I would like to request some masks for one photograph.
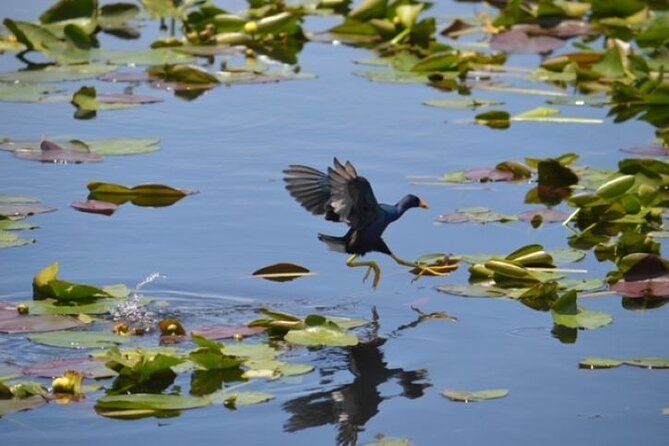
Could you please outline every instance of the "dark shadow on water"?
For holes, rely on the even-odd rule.
[[[325,391],[319,391],[287,401],[282,408],[292,415],[284,425],[285,432],[294,432],[309,428],[332,424],[337,426],[336,444],[342,446],[354,445],[358,443],[358,434],[363,431],[367,422],[377,414],[381,403],[399,395],[383,395],[377,387],[391,380],[396,381],[401,388],[400,396],[410,399],[420,398],[431,384],[426,382],[428,375],[427,370],[416,370],[406,371],[400,368],[388,368],[382,347],[389,339],[376,336],[378,327],[375,321],[370,339],[346,350],[334,353],[341,357],[339,369],[347,368],[354,378],[350,383]],[[331,381],[331,372],[322,372],[321,385],[328,385]]]

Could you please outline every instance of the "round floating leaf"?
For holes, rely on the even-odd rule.
[[[95,379],[101,379],[113,377],[117,375],[117,373],[106,367],[103,361],[87,358],[78,358],[58,359],[46,362],[31,365],[23,369],[23,374],[37,376],[45,378],[53,378],[64,375],[69,370],[73,370],[83,374],[86,378]]]
[[[586,369],[602,369],[615,368],[620,366],[625,362],[617,360],[602,358],[587,358],[579,362],[579,368]]]
[[[17,158],[42,162],[45,163],[66,164],[93,163],[102,162],[103,158],[96,154],[88,152],[65,149],[57,144],[47,140],[43,140],[40,146],[40,151],[21,149],[14,150],[14,154]]]
[[[561,223],[569,217],[568,213],[548,208],[539,209],[526,211],[518,215],[518,219],[522,221],[528,222],[532,222],[537,218],[541,218],[541,223]]]
[[[223,351],[227,355],[257,359],[271,359],[277,357],[281,353],[277,350],[267,345],[261,344],[253,344],[237,343],[235,344],[229,344],[225,346]]]
[[[54,347],[78,349],[95,348],[108,348],[129,341],[127,337],[98,332],[78,331],[58,331],[41,334],[30,335],[28,339],[36,343]]]
[[[101,214],[109,216],[113,214],[118,208],[118,205],[111,203],[101,201],[97,200],[88,200],[84,202],[78,201],[71,203],[71,207],[79,211],[89,213]]]
[[[512,29],[512,30],[501,33],[494,36],[490,43],[491,48],[500,51],[512,53],[522,53],[526,54],[543,53],[549,52],[559,48],[565,45],[565,41],[554,37],[546,36],[530,36],[523,31]]]
[[[44,314],[59,315],[74,315],[85,314],[92,315],[109,313],[115,307],[120,303],[115,299],[103,299],[90,303],[84,303],[77,305],[64,305],[56,299],[44,299],[44,300],[25,302],[23,303],[29,306],[31,314],[40,315]]]
[[[490,101],[474,99],[451,99],[447,100],[428,100],[423,102],[423,104],[428,106],[440,108],[463,109],[475,109],[481,107],[486,107],[496,105],[502,105],[505,103],[498,101]]]
[[[442,395],[452,401],[463,402],[467,403],[472,402],[476,402],[501,398],[506,397],[509,393],[508,389],[498,388],[500,389],[494,389],[478,391],[469,391],[447,390],[442,391]]]
[[[217,327],[205,327],[192,330],[192,334],[202,336],[209,339],[216,340],[226,339],[241,336],[247,337],[248,336],[252,336],[264,332],[264,329],[258,327],[238,326],[221,326]]]
[[[577,298],[576,291],[572,290],[562,295],[551,307],[551,313],[555,324],[574,329],[598,329],[611,323],[613,319],[609,314],[600,312],[592,312],[577,306],[576,303]]]
[[[635,359],[624,360],[624,364],[643,368],[654,369],[669,369],[669,358],[639,358]]]
[[[491,128],[498,129],[505,129],[509,127],[511,118],[509,112],[497,110],[493,110],[488,112],[482,113],[475,116],[475,122],[479,124],[485,125]]]
[[[213,396],[216,401],[222,400],[224,405],[227,407],[234,408],[241,406],[245,406],[258,404],[270,401],[275,398],[273,394],[262,392],[223,392]]]
[[[75,65],[57,65],[49,66],[41,70],[0,73],[0,81],[5,82],[39,83],[52,82],[75,81],[87,79],[91,79],[106,73],[110,73],[116,70],[116,66],[102,64],[98,65],[92,64],[77,64]]]
[[[411,442],[407,439],[399,438],[394,438],[382,436],[379,433],[379,438],[372,442],[366,443],[362,446],[411,446]]]
[[[96,410],[103,415],[108,416],[112,416],[109,412],[116,411],[135,410],[135,409],[155,411],[175,411],[191,409],[209,406],[212,402],[209,398],[190,396],[169,395],[155,394],[131,394],[129,395],[108,395],[99,399],[96,404]]]
[[[0,84],[0,101],[7,102],[15,102],[24,103],[40,102],[51,95],[65,91],[59,88],[43,85],[8,84]]]
[[[461,210],[455,213],[449,214],[442,214],[435,220],[440,223],[460,223],[467,222],[480,223],[482,224],[496,222],[504,223],[516,221],[518,219],[514,216],[501,214],[487,209],[474,210],[476,211],[468,210]]]
[[[0,417],[8,415],[12,413],[34,409],[42,406],[46,404],[47,400],[40,395],[33,395],[26,398],[20,399],[13,398],[11,399],[0,399]]]
[[[56,211],[58,209],[38,203],[0,203],[0,215],[12,217],[24,217],[32,215]]]
[[[311,326],[301,330],[291,330],[285,335],[284,339],[288,342],[301,345],[312,346],[353,346],[358,344],[358,338],[354,334],[350,334],[341,329],[327,325],[322,325],[318,326]]]
[[[78,320],[70,317],[55,315],[20,315],[15,309],[16,318],[5,320],[0,320],[0,333],[33,333],[63,330],[82,326],[84,324]]]
[[[314,275],[317,273],[310,272],[307,268],[291,263],[278,263],[264,267],[253,272],[253,277],[266,279],[271,281],[282,282],[291,281],[301,277]]]
[[[0,230],[0,248],[7,248],[18,247],[30,244],[35,243],[36,239],[24,239],[13,233],[5,230]]]
[[[457,296],[466,297],[473,297],[492,298],[503,297],[507,295],[508,291],[504,290],[504,289],[492,286],[472,285],[445,285],[437,287],[437,290],[444,293]]]

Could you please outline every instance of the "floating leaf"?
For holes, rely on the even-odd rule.
[[[317,274],[310,271],[306,268],[292,263],[278,263],[276,264],[270,265],[257,270],[253,274],[254,277],[261,278],[272,281],[281,282],[291,281],[301,277],[310,276]]]
[[[437,217],[436,221],[440,223],[458,223],[469,222],[485,224],[486,223],[498,222],[505,223],[516,221],[518,219],[514,216],[501,214],[490,210],[486,208],[473,208],[469,209],[462,209],[455,213],[449,214],[443,214]]]
[[[507,291],[501,288],[491,286],[475,285],[444,285],[437,287],[437,290],[444,293],[457,296],[466,297],[490,297],[492,298],[503,297],[507,295]]]
[[[42,395],[33,395],[26,398],[18,399],[19,398],[4,399],[0,399],[0,417],[8,415],[12,413],[30,410],[46,405],[47,401]]]
[[[140,394],[118,395],[108,395],[101,398],[97,401],[95,408],[100,415],[117,418],[132,417],[138,415],[147,416],[158,415],[162,412],[171,412],[198,408],[210,405],[213,402],[208,398],[192,396],[166,395],[160,394]]]
[[[476,123],[482,124],[495,129],[507,129],[510,125],[510,114],[505,111],[495,110],[476,115],[475,118]]]
[[[0,82],[11,82],[32,83],[30,84],[52,82],[76,81],[94,78],[103,74],[112,72],[116,70],[116,66],[112,65],[78,64],[76,65],[58,65],[48,66],[41,70],[34,70],[4,73],[0,73]]]
[[[632,359],[624,360],[624,364],[633,366],[638,367],[652,369],[669,369],[669,358],[638,358]]]
[[[64,149],[55,143],[44,139],[41,144],[41,151],[18,149],[14,150],[14,154],[17,158],[36,161],[44,163],[64,164],[95,163],[104,161],[102,157],[94,153]]]
[[[5,230],[0,230],[0,248],[8,248],[24,246],[30,244],[35,243],[36,239],[24,239],[13,233]]]
[[[290,330],[283,338],[288,342],[301,345],[314,346],[350,346],[357,345],[359,341],[356,335],[350,334],[333,324],[323,324],[325,325],[312,326],[299,330]]]
[[[243,326],[223,326],[205,327],[192,330],[191,335],[197,335],[208,338],[208,339],[217,340],[232,338],[252,336],[263,332],[263,328]]]
[[[40,102],[54,94],[63,92],[64,90],[60,88],[43,85],[8,84],[0,84],[0,101],[7,102],[23,102],[27,103],[36,102]]]
[[[89,213],[101,214],[109,216],[113,214],[118,208],[118,205],[111,203],[101,201],[97,200],[88,200],[84,202],[80,201],[76,201],[71,203],[71,207],[79,211]]]
[[[97,182],[91,182],[87,186],[90,192],[89,198],[116,204],[119,205],[129,201],[138,206],[162,207],[172,205],[187,195],[191,195],[197,192],[173,188],[169,186],[158,184],[144,184],[129,188],[120,184]]]
[[[476,391],[468,391],[446,390],[442,391],[442,395],[452,401],[463,402],[467,403],[472,402],[476,402],[495,399],[506,397],[509,393],[508,389],[499,388],[501,389],[495,389]]]
[[[422,103],[428,106],[440,108],[463,109],[476,109],[480,107],[487,107],[495,105],[503,105],[505,102],[497,101],[492,101],[473,99],[440,99],[423,101],[425,102]]]
[[[546,53],[562,47],[566,42],[560,39],[548,36],[530,36],[523,31],[515,29],[510,30],[494,36],[490,43],[491,48],[499,51],[503,51],[511,53],[523,53],[527,54],[540,53]]]
[[[615,368],[621,366],[625,362],[617,360],[602,358],[587,358],[579,362],[579,368],[586,369],[604,369]]]
[[[58,359],[31,365],[23,369],[23,374],[37,376],[45,378],[54,378],[63,375],[66,371],[71,370],[77,371],[81,373],[86,377],[92,379],[101,379],[113,377],[118,374],[111,370],[104,365],[104,362],[86,357],[87,358],[78,358]]]
[[[226,344],[225,349],[225,353],[229,355],[234,356],[256,359],[271,359],[277,357],[280,352],[268,345],[260,344],[255,344],[237,343],[235,344]]]
[[[16,317],[12,319],[0,320],[0,333],[7,333],[11,334],[18,333],[33,333],[63,330],[82,326],[84,324],[74,318],[56,315],[21,315],[15,310]]]
[[[30,335],[28,339],[36,343],[54,347],[78,349],[99,348],[108,348],[128,341],[127,337],[98,332],[76,331],[57,331],[47,333]]]
[[[233,392],[226,391],[211,396],[214,401],[222,401],[225,406],[231,408],[235,408],[241,406],[245,406],[258,404],[270,401],[270,400],[274,399],[274,395],[264,392]]]
[[[574,329],[597,329],[609,324],[614,320],[611,316],[605,313],[588,311],[583,308],[577,307],[576,301],[577,299],[577,292],[572,290],[565,293],[553,304],[551,311],[555,324]]]

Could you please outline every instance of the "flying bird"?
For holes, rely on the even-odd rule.
[[[426,202],[411,194],[405,196],[393,205],[378,203],[368,180],[358,175],[353,165],[348,160],[344,165],[334,158],[333,167],[328,167],[326,174],[314,168],[302,165],[291,165],[283,171],[287,190],[305,209],[315,215],[324,215],[326,220],[346,223],[350,227],[347,233],[341,237],[322,234],[318,234],[318,238],[334,251],[351,254],[345,264],[350,267],[369,267],[362,281],[367,279],[372,271],[374,272],[373,287],[376,288],[381,278],[381,271],[376,261],[357,261],[358,257],[372,251],[380,252],[391,256],[398,264],[429,271],[429,268],[397,257],[389,248],[382,238],[383,233],[389,224],[397,220],[409,209],[417,207],[429,208]]]

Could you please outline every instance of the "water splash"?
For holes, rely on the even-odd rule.
[[[155,326],[157,320],[155,314],[147,309],[145,305],[142,301],[144,300],[144,294],[140,291],[144,286],[166,276],[154,272],[138,283],[135,290],[127,300],[119,304],[111,310],[110,314],[113,321],[127,324],[129,329],[136,333],[146,333],[152,330]]]

